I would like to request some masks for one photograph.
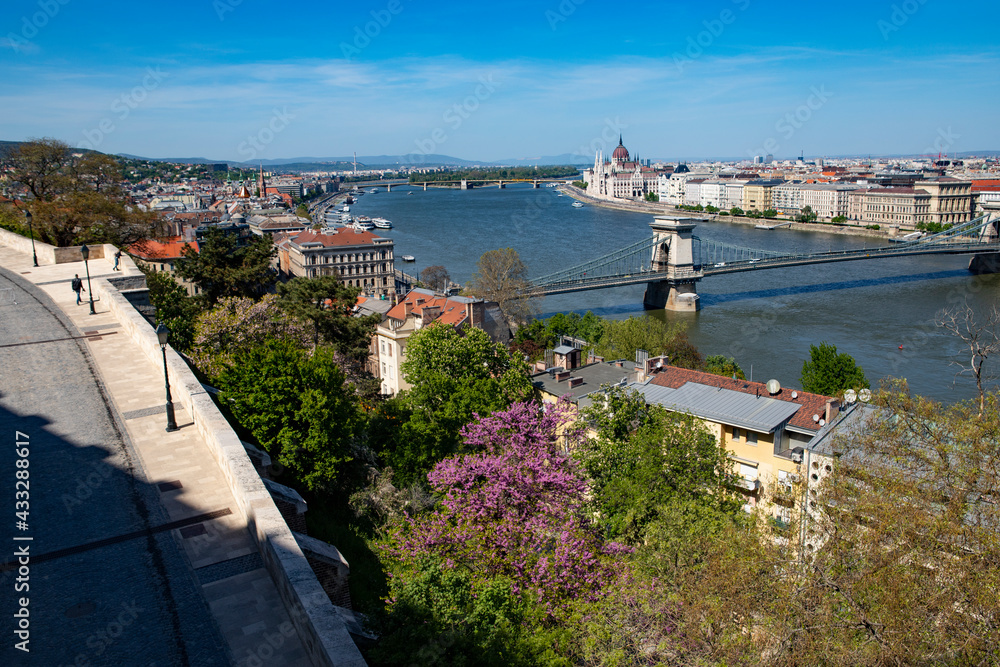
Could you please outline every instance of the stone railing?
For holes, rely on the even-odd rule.
[[[34,242],[34,251],[38,259],[39,265],[47,265],[68,263],[82,261],[80,250],[81,246],[58,247],[36,240]],[[32,239],[0,228],[0,243],[27,255],[32,255]],[[117,249],[113,244],[95,244],[89,247],[91,259],[112,259]]]
[[[284,520],[249,458],[239,438],[219,411],[210,396],[180,356],[168,347],[166,356],[173,395],[184,405],[226,479],[234,498],[293,622],[305,649],[315,665],[360,667],[366,664],[351,636],[343,618],[333,605],[319,582],[299,544]],[[162,353],[153,328],[107,279],[94,280],[94,289],[101,295],[101,300],[116,317],[124,332],[132,338],[152,364],[163,365]]]

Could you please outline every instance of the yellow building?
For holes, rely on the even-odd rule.
[[[742,480],[748,512],[760,507],[774,519],[787,522],[797,504],[799,484],[820,480],[810,480],[804,461],[807,456],[814,460],[823,459],[822,466],[833,465],[831,456],[814,450],[810,444],[828,423],[835,419],[841,409],[836,398],[782,388],[775,383],[762,384],[668,366],[657,373],[646,383],[630,385],[650,404],[656,404],[672,411],[688,413],[698,418],[731,455],[735,471]]]

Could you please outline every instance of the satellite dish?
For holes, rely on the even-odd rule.
[[[826,423],[827,422],[823,419],[820,419],[818,423],[819,423],[820,426],[824,426]]]
[[[798,396],[798,395],[797,391],[793,391],[791,395],[792,399],[796,399]]]
[[[858,394],[859,399],[863,402],[869,402],[872,397],[871,391],[868,389],[862,389]]]
[[[857,393],[852,389],[847,389],[844,394],[844,398],[847,403],[852,404],[857,400]]]
[[[820,420],[820,418],[818,414],[814,414],[812,417],[812,419],[813,421],[818,423]]]
[[[774,395],[780,392],[781,388],[780,383],[775,379],[771,379],[766,383],[766,387],[770,395]]]

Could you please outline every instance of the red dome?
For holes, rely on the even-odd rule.
[[[614,151],[612,157],[615,161],[627,162],[629,159],[629,154],[627,150],[624,146],[620,136],[620,141],[618,146]]]

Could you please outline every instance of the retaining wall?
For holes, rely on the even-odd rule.
[[[342,617],[331,603],[291,531],[282,517],[237,436],[185,362],[175,351],[168,347],[166,355],[172,393],[176,400],[184,405],[224,475],[264,562],[279,592],[307,652],[315,665],[328,666],[360,667],[366,664],[352,638]],[[130,336],[153,364],[162,365],[163,358],[154,330],[121,293],[106,279],[97,279],[93,284],[103,303],[117,317],[124,333]]]
[[[58,247],[36,240],[34,242],[34,251],[37,257],[39,265],[47,265],[67,263],[81,261],[80,246]],[[28,255],[32,254],[32,239],[0,228],[0,244],[8,246],[17,251]],[[90,259],[112,259],[117,248],[110,244],[95,244],[87,246],[90,250]]]

